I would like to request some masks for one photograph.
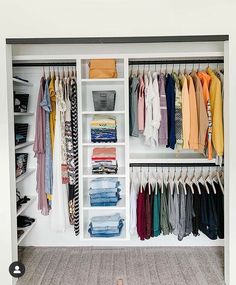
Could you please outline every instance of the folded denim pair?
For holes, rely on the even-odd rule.
[[[110,229],[107,227],[106,229],[106,227],[98,229],[98,230],[93,228],[92,224],[90,224],[88,231],[89,232],[91,237],[113,237],[120,236],[122,228],[123,228],[123,220],[120,220],[119,224],[118,225],[115,229]]]
[[[121,217],[119,213],[117,213],[113,215],[101,216],[96,216],[91,218],[91,223],[93,227],[109,227],[107,226],[113,227],[117,227],[119,224],[120,219],[121,221]]]
[[[116,177],[98,177],[100,178],[96,178],[92,180],[91,179],[90,185],[90,189],[93,189],[90,191],[96,191],[98,189],[104,189],[109,188],[109,189],[113,188],[113,189],[118,187],[120,184],[120,183]]]
[[[90,198],[90,202],[96,203],[97,201],[97,203],[102,202],[115,202],[117,203],[120,199],[120,197],[118,196],[114,197],[108,197],[102,198],[104,197],[96,198]]]
[[[119,188],[113,188],[115,189],[114,191],[112,190],[110,191],[109,189],[105,191],[104,192],[102,188],[100,192],[99,190],[95,192],[91,191],[89,191],[90,198],[91,197],[114,197],[122,190]]]

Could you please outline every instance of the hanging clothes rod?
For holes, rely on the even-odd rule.
[[[203,63],[207,64],[214,63],[224,63],[224,59],[192,59],[194,60],[188,59],[172,59],[168,60],[149,60],[133,61],[129,61],[129,65],[159,65],[164,64],[162,65],[171,64],[199,64]]]
[[[130,167],[216,167],[219,166],[214,163],[129,163]]]
[[[21,63],[13,63],[13,67],[50,67],[59,66],[57,67],[64,66],[72,67],[76,66],[76,63],[74,62],[51,62],[53,63],[47,62],[25,62]]]

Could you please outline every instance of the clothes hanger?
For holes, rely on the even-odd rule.
[[[164,184],[163,186],[164,182],[164,177],[163,168],[162,166],[161,179],[161,192],[163,195],[164,189]]]
[[[192,194],[194,194],[193,184],[189,176],[188,167],[187,169],[185,183],[186,183],[190,186]]]
[[[181,168],[181,174],[182,178],[181,176],[182,183],[184,187],[184,191],[185,195],[187,195],[187,191],[186,184],[185,179],[186,181],[186,173],[185,176],[184,175],[183,177],[184,173],[182,170],[182,166]]]
[[[178,184],[178,180],[176,168],[175,166],[174,174],[173,183],[176,187],[177,193],[178,196],[179,194],[179,190],[178,186],[179,182]],[[174,190],[174,185],[173,188]]]
[[[219,172],[219,170],[218,168],[217,174],[217,178],[222,192],[224,193],[224,187],[221,180]]]
[[[158,177],[157,166],[156,168],[156,172],[155,181],[156,181],[155,188],[155,195],[157,195],[157,191],[158,181]]]
[[[142,167],[140,167],[140,179],[141,191],[140,191],[142,194],[143,186],[143,178]]]
[[[43,65],[43,76],[45,79],[45,69]]]
[[[210,168],[210,166],[208,170],[208,175],[206,179],[207,182],[210,183],[213,189],[214,194],[216,194],[216,190],[212,176],[212,174]]]
[[[198,180],[196,177],[196,172],[195,167],[193,173],[192,182],[197,186],[198,190],[198,192],[201,196],[201,190],[199,185]]]
[[[148,166],[148,187],[149,195],[151,195],[151,191],[150,178],[150,171]]]
[[[210,194],[210,192],[207,184],[204,177],[203,172],[203,166],[201,169],[200,179],[199,180],[205,187],[208,194]]]

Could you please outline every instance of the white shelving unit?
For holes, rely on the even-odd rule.
[[[22,143],[15,146],[15,150],[16,150],[27,147],[34,144],[34,141],[27,141],[29,142]]]
[[[116,58],[117,63],[118,77],[110,79],[88,79],[88,63],[91,57],[87,58],[80,58],[77,62],[78,67],[77,74],[82,75],[78,80],[79,98],[79,116],[80,124],[79,133],[80,135],[79,140],[80,144],[79,147],[80,169],[80,177],[84,177],[80,181],[80,213],[83,223],[81,226],[81,235],[83,239],[88,240],[98,239],[103,240],[99,238],[91,238],[88,232],[89,219],[93,216],[105,214],[111,214],[115,212],[121,212],[126,224],[126,209],[128,193],[127,183],[129,170],[128,169],[128,122],[126,119],[127,109],[128,111],[127,103],[128,95],[126,87],[126,80],[124,74],[125,74],[126,66],[125,57]],[[91,207],[90,205],[88,193],[89,183],[90,180],[98,177],[116,177],[122,180],[122,190],[121,195],[122,199],[118,202],[116,206],[109,207]],[[117,121],[117,135],[118,141],[113,143],[92,143],[90,136],[90,122],[94,115],[110,115],[115,117]],[[118,164],[118,170],[117,174],[93,174],[91,167],[91,158],[93,147],[112,147],[116,147]],[[114,111],[95,111],[94,108],[92,91],[97,91],[100,90],[116,90],[116,99]],[[118,239],[122,240],[128,237],[127,227],[124,225],[120,237],[111,238],[111,240]]]
[[[13,83],[17,85],[28,86],[28,87],[32,87],[34,85],[32,83],[28,82],[15,78],[13,78]]]
[[[145,146],[141,138],[133,138],[129,136],[129,68],[128,61],[135,59],[149,60],[153,58],[161,59],[164,58],[178,58],[178,50],[169,55],[168,53],[143,54],[121,54],[109,56],[109,58],[117,58],[118,78],[114,79],[88,79],[88,62],[91,58],[98,57],[98,55],[69,55],[60,59],[60,57],[50,58],[50,60],[63,61],[72,59],[76,61],[77,77],[78,99],[78,124],[79,160],[79,173],[80,233],[78,237],[75,237],[72,228],[61,235],[50,230],[51,235],[49,240],[40,234],[41,227],[50,228],[50,220],[38,214],[38,224],[30,236],[25,239],[23,245],[33,245],[34,238],[38,242],[37,245],[60,246],[94,246],[98,245],[105,246],[154,246],[173,245],[177,246],[188,245],[210,245],[220,245],[223,243],[218,240],[214,242],[207,240],[203,235],[199,238],[189,237],[180,244],[175,237],[171,238],[163,237],[153,239],[144,242],[139,240],[136,236],[130,236],[129,230],[130,210],[129,183],[130,163],[160,163],[164,162],[173,163],[179,162],[188,163],[208,163],[209,161],[199,154],[192,152],[176,152],[163,148],[154,149]],[[90,181],[98,177],[117,177],[122,183],[122,189],[121,194],[122,200],[117,203],[117,206],[107,207],[91,207],[90,203],[88,190]],[[125,224],[120,237],[108,238],[91,238],[88,232],[88,228],[91,217],[98,215],[112,214],[118,211],[125,220]],[[117,118],[117,133],[118,141],[115,143],[92,143],[90,136],[90,122],[94,116],[99,114],[104,115],[106,114]],[[91,154],[94,147],[107,147],[113,146],[117,148],[119,169],[117,174],[108,174],[102,175],[96,174],[92,174],[91,167]],[[102,112],[94,110],[92,90],[116,90],[116,96],[115,111]],[[207,54],[192,53],[188,56],[186,51],[182,58],[217,57],[222,56],[223,53],[205,53]],[[35,178],[29,177],[36,169],[30,167],[27,172],[16,180],[17,183],[22,182],[25,188],[27,176],[30,181]],[[34,73],[30,79],[35,85],[39,83],[39,79],[42,71],[34,67]],[[38,58],[33,56],[25,60],[23,55],[19,60],[44,61],[43,57]],[[27,209],[33,216],[35,209],[29,205]],[[34,91],[36,95],[38,91],[38,84]],[[27,119],[31,120],[34,117],[29,115]],[[23,116],[17,120],[26,119]],[[102,59],[107,57],[101,54]],[[33,68],[27,71],[30,74]],[[213,159],[211,163],[216,162]],[[30,109],[31,112],[35,110]]]
[[[24,112],[25,113],[21,112],[23,113],[17,112],[16,113],[15,111],[14,116],[18,117],[17,116],[21,117],[26,116],[34,116],[34,113]]]

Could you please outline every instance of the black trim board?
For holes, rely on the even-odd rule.
[[[114,44],[135,43],[154,43],[177,42],[198,42],[221,41],[225,41],[229,40],[229,35],[200,35],[196,36],[153,36],[131,37],[92,37],[70,38],[6,38],[6,44]]]

